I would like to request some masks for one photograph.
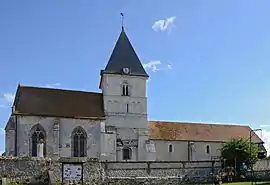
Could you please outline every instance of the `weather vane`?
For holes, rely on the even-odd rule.
[[[124,13],[120,13],[120,14],[122,18],[122,30],[124,30]]]

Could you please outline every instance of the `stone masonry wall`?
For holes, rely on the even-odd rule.
[[[105,179],[110,180],[119,180],[138,181],[143,179],[148,181],[150,180],[156,183],[159,181],[163,182],[166,181],[177,181],[177,182],[186,176],[197,182],[208,182],[212,180],[213,174],[217,174],[222,165],[216,161],[189,162],[167,161],[153,161],[151,162],[102,162],[103,167],[105,174]],[[137,179],[134,177],[140,177]]]
[[[0,157],[0,177],[6,177],[10,179],[18,179],[16,180],[23,179],[29,179],[42,174],[51,168],[58,168],[59,164],[55,163],[54,163],[49,159],[44,159],[25,157]]]
[[[263,159],[256,162],[253,167],[254,171],[257,171],[270,170],[270,158],[266,158],[268,159]]]
[[[84,184],[105,184],[109,182],[119,184],[127,182],[134,184],[144,182],[152,182],[155,184],[167,184],[164,182],[172,182],[181,180],[186,175],[187,175],[194,180],[201,182],[205,182],[211,180],[211,176],[212,172],[216,173],[220,166],[218,162],[207,161],[203,162],[164,162],[166,161],[158,162],[100,162],[95,159],[87,158],[59,158],[55,159],[45,158],[17,157],[0,157],[0,178],[5,177],[12,180],[30,180],[42,175],[53,174],[55,178],[54,182],[61,181],[62,173],[62,163],[77,163],[83,162],[83,178]],[[64,182],[64,184],[70,184],[70,182]]]
[[[84,180],[85,184],[90,184],[90,182],[101,182],[102,174],[101,166],[99,162],[91,159],[61,158],[54,159],[48,158],[24,157],[0,157],[0,178],[6,178],[12,181],[31,181],[36,178],[40,178],[40,176],[47,176],[50,170],[55,176],[57,181],[61,181],[62,173],[62,163],[72,163],[83,162],[84,174],[83,172]]]

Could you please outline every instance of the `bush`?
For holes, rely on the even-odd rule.
[[[28,184],[29,185],[48,185],[49,183],[49,178],[48,173],[44,173],[44,174],[38,176],[33,179],[32,178]]]

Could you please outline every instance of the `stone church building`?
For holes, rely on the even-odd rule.
[[[247,126],[195,123],[152,121],[148,121],[146,91],[148,75],[129,40],[123,27],[121,33],[105,68],[100,73],[100,87],[101,93],[27,86],[19,84],[17,90],[10,117],[5,129],[5,156],[17,156],[76,157],[89,157],[104,160],[118,161],[127,160],[137,161],[158,160],[210,160],[214,157],[219,157],[222,144],[234,137],[241,137],[248,138],[251,129]],[[257,143],[263,142],[256,134],[252,139]]]

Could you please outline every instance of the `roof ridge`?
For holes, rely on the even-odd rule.
[[[26,88],[41,89],[52,90],[59,91],[63,91],[78,92],[86,93],[97,94],[103,94],[99,92],[84,91],[80,90],[68,89],[63,89],[50,87],[46,87],[32,86],[20,85],[20,88]]]
[[[235,137],[249,138],[249,134],[252,127],[240,125],[233,125],[201,123],[183,122],[161,121],[148,121],[148,125],[150,129],[149,131],[152,139],[163,140],[172,140],[195,141],[202,141],[206,142],[210,141],[217,142],[226,142]],[[252,138],[253,142],[259,143],[264,141],[255,133],[255,137]]]
[[[195,124],[200,125],[210,125],[225,126],[236,126],[247,127],[251,127],[248,125],[241,125],[233,124],[217,123],[212,123],[202,122],[182,121],[174,121],[158,120],[148,120],[148,122],[157,122],[162,123],[160,122],[169,123],[177,123],[181,124],[179,123],[184,124],[192,124],[197,125]]]

